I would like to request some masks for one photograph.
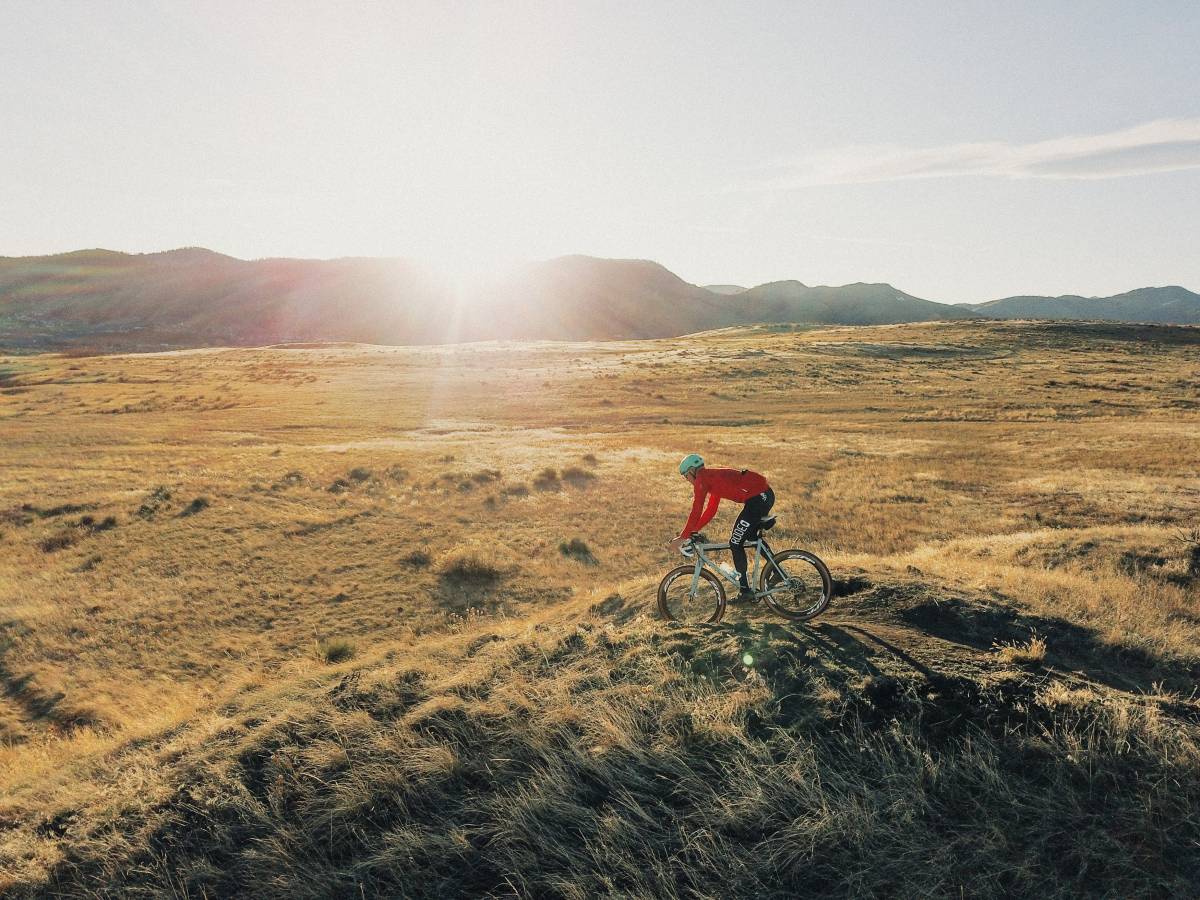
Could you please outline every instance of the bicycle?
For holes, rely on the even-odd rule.
[[[793,548],[775,554],[762,534],[775,526],[775,517],[769,517],[761,524],[758,540],[745,546],[755,548],[754,568],[749,583],[758,585],[754,595],[778,615],[793,621],[807,621],[828,608],[833,592],[832,577],[826,564],[812,552]],[[721,621],[728,605],[720,575],[739,589],[740,583],[736,572],[709,559],[706,553],[730,549],[729,543],[712,543],[699,533],[680,548],[684,556],[694,561],[668,571],[659,585],[657,598],[659,613],[668,620],[688,623]]]

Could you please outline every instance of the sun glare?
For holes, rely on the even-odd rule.
[[[459,299],[468,299],[481,293],[489,286],[501,280],[520,266],[522,260],[516,258],[484,253],[462,253],[457,248],[444,252],[433,253],[422,256],[419,261],[429,272],[431,277],[450,288]]]

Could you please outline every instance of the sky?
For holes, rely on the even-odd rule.
[[[465,278],[523,260],[574,254],[657,260],[689,282],[747,284],[791,278],[815,285],[882,281],[932,301],[977,302],[1017,294],[1106,295],[1149,285],[1200,286],[1200,2],[1051,2],[626,2],[208,2],[0,0],[0,256],[21,256],[99,247],[138,253],[198,245],[243,258],[381,256],[414,258]]]

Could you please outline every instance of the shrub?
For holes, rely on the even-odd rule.
[[[180,514],[180,516],[191,516],[196,514],[210,506],[210,500],[206,497],[202,496],[194,499]]]
[[[56,517],[62,515],[84,511],[92,507],[86,504],[71,504],[69,503],[42,510],[36,510],[38,516],[43,518]],[[31,506],[30,509],[35,509]]]
[[[596,456],[591,453],[587,453],[582,456],[582,460],[585,464],[589,465],[594,466],[598,464],[598,460]]]
[[[462,555],[442,566],[441,572],[445,577],[475,581],[489,581],[496,580],[502,575],[501,571],[489,562],[478,557]]]
[[[337,664],[352,659],[356,653],[356,645],[350,640],[340,639],[326,639],[318,642],[316,650],[318,658],[328,664]]]
[[[473,547],[469,546],[455,550],[443,558],[439,566],[439,572],[444,579],[481,583],[498,581],[505,573],[506,566],[497,556],[493,547]]]
[[[499,470],[491,469],[486,469],[478,472],[471,476],[472,480],[481,484],[500,480],[501,474]]]
[[[336,494],[346,492],[352,487],[351,483],[344,479],[338,478],[332,483],[328,489],[329,492]]]
[[[534,487],[540,490],[556,490],[560,485],[559,473],[553,468],[547,467],[539,471],[534,478],[533,483]]]
[[[78,531],[70,530],[63,530],[42,540],[39,544],[40,549],[46,553],[56,552],[74,545],[79,539]]]
[[[106,531],[116,527],[118,522],[115,516],[110,515],[97,522],[93,516],[86,515],[81,517],[78,523],[78,527],[84,528],[93,533],[98,532]]]
[[[29,512],[33,508],[26,504],[23,507],[6,510],[0,510],[0,524],[5,524],[20,527],[26,526],[32,523],[33,519]]]
[[[145,518],[151,518],[161,508],[170,502],[171,498],[171,493],[163,486],[158,486],[151,493],[138,509],[136,514],[140,517]]]
[[[385,472],[386,476],[390,479],[397,482],[404,481],[408,476],[407,470],[398,465],[391,465]]]
[[[597,475],[587,470],[576,466],[572,466],[564,469],[561,476],[564,481],[570,482],[578,486],[595,479]]]
[[[421,568],[428,566],[431,562],[431,558],[427,552],[423,550],[415,550],[399,560],[410,567]]]
[[[565,557],[572,558],[587,564],[596,564],[597,561],[586,542],[578,538],[573,538],[569,541],[560,543],[559,548],[560,553]]]
[[[530,493],[529,487],[522,482],[517,484],[507,485],[502,489],[502,493],[509,496],[524,496]]]
[[[361,483],[369,480],[372,476],[371,470],[360,467],[356,467],[349,472],[348,475],[349,479],[357,483]]]

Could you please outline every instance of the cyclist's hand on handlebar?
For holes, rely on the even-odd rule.
[[[672,552],[676,552],[680,550],[684,543],[690,539],[688,538],[680,537],[669,542],[668,546]]]

